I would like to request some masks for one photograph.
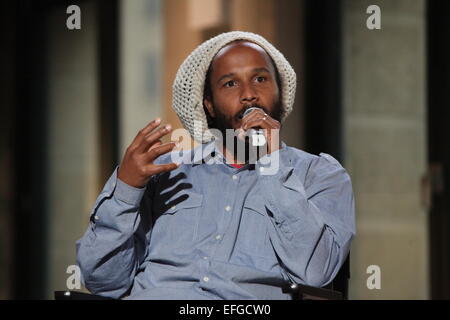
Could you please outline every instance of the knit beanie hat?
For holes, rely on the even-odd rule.
[[[209,130],[206,115],[203,106],[204,91],[206,74],[213,59],[219,50],[231,42],[238,40],[246,40],[257,44],[262,47],[273,60],[280,76],[282,101],[282,107],[281,122],[283,122],[292,110],[295,97],[296,83],[296,75],[293,69],[282,53],[277,50],[274,46],[261,36],[250,32],[234,31],[218,35],[208,40],[200,45],[187,57],[178,70],[173,86],[173,107],[184,127],[196,141],[203,144],[208,142],[215,137]]]

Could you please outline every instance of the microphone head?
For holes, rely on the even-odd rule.
[[[240,119],[242,119],[252,111],[256,109],[261,109],[262,111],[262,108],[258,107],[251,107],[246,110],[245,111],[240,117]]]

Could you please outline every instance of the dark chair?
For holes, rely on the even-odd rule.
[[[289,290],[294,300],[348,300],[348,284],[350,276],[350,255],[348,255],[344,263],[336,276],[332,282],[328,285],[322,288],[315,287],[299,284],[294,284],[290,286],[288,290]]]
[[[109,298],[97,295],[82,292],[76,291],[56,291],[54,292],[55,300],[114,300],[111,298]]]

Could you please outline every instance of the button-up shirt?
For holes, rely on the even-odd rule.
[[[332,156],[322,153],[318,156],[287,146],[283,141],[280,149],[252,164],[237,168],[227,162],[213,141],[188,151],[174,152],[160,156],[154,163],[172,163],[174,158],[183,161],[180,167],[172,171],[152,176],[145,188],[134,188],[118,179],[116,169],[95,202],[87,231],[77,243],[77,260],[85,287],[93,293],[114,298],[147,299],[291,299],[290,293],[283,289],[290,284],[299,283],[314,286],[324,286],[333,280],[347,256],[355,231],[354,200],[350,178],[345,169]]]

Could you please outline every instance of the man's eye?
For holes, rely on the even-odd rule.
[[[267,79],[265,77],[261,76],[257,77],[256,76],[256,81],[259,82],[263,82]]]
[[[231,80],[227,82],[223,85],[226,87],[231,87],[235,85],[235,81],[233,80]]]

